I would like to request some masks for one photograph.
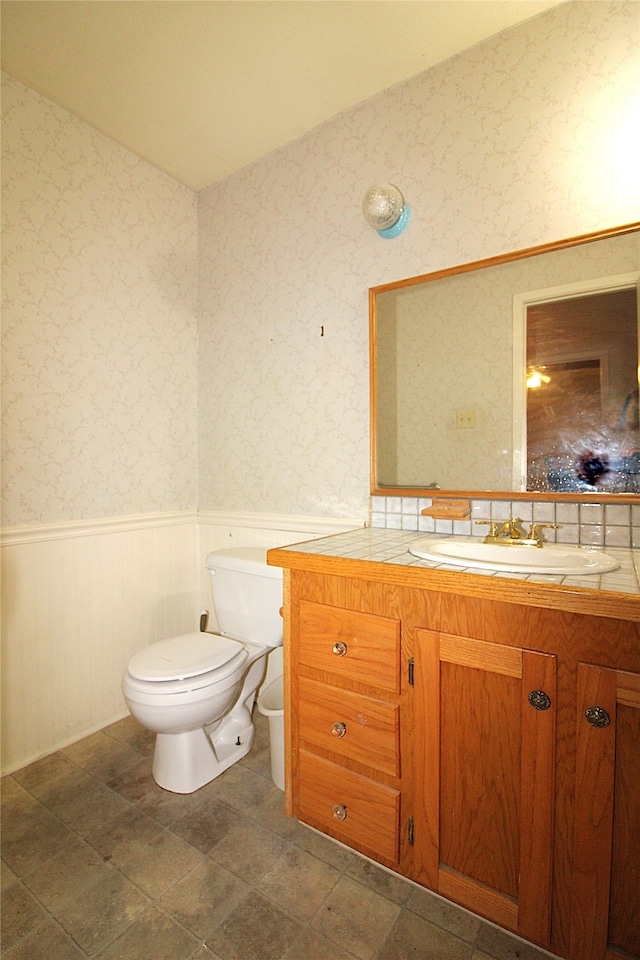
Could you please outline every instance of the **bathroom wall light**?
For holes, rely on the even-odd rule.
[[[367,190],[362,201],[362,209],[365,220],[382,238],[391,239],[397,237],[404,231],[410,220],[411,212],[401,192],[395,185],[388,183],[374,185]]]

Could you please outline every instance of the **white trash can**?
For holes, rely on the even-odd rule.
[[[262,690],[258,698],[258,709],[260,713],[268,718],[271,762],[271,773],[274,784],[284,792],[284,713],[283,690],[283,676],[278,676],[269,685]]]

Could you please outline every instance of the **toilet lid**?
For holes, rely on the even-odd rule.
[[[241,643],[230,638],[204,633],[192,633],[155,642],[141,650],[132,657],[128,668],[130,675],[140,680],[153,681],[165,681],[186,679],[219,669],[235,658],[245,649]]]

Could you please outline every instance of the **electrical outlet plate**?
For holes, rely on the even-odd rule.
[[[456,428],[461,429],[471,429],[476,427],[476,414],[475,410],[467,409],[456,411]]]

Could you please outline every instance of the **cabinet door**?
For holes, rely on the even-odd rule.
[[[556,699],[556,658],[550,655],[427,630],[417,630],[415,682],[416,800],[415,833],[416,879],[454,901],[540,944],[548,944],[550,920]]]
[[[574,872],[574,895],[571,956],[575,960],[610,960],[640,958],[640,675],[580,663],[578,673],[578,684]]]

